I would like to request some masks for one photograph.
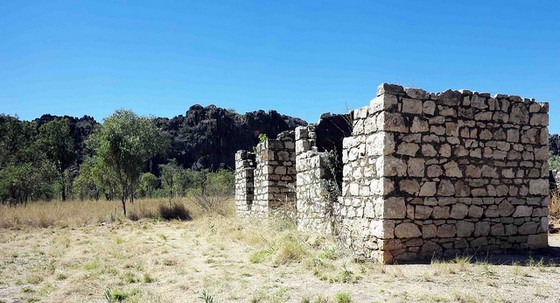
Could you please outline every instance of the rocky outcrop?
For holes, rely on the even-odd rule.
[[[242,149],[251,150],[259,141],[259,134],[265,134],[270,138],[275,138],[281,132],[294,129],[294,127],[308,125],[305,121],[300,119],[282,115],[275,111],[266,112],[261,110],[244,114],[239,114],[232,110],[220,108],[213,105],[205,107],[198,105],[192,105],[184,116],[180,115],[172,118],[155,118],[156,125],[172,137],[172,151],[167,155],[167,159],[174,158],[185,168],[215,170],[220,168],[233,169],[235,165],[235,151]],[[152,160],[152,167],[156,167],[167,160],[162,158],[157,158]]]
[[[175,158],[180,166],[197,170],[204,169],[216,170],[220,168],[233,169],[235,165],[235,151],[242,149],[252,149],[259,141],[259,134],[265,134],[270,138],[274,138],[283,131],[296,129],[294,127],[308,125],[304,120],[280,114],[274,110],[266,112],[262,110],[242,114],[238,114],[233,110],[221,108],[212,105],[205,107],[198,105],[192,105],[184,115],[179,115],[172,118],[154,118],[155,124],[172,139],[172,146],[167,155],[155,157],[149,161],[147,169],[157,175],[159,164],[167,163],[171,159]],[[38,127],[57,118],[67,118],[70,123],[70,130],[76,148],[77,164],[81,163],[84,157],[84,141],[92,132],[94,127],[99,124],[94,118],[87,116],[79,118],[46,114],[34,120]]]

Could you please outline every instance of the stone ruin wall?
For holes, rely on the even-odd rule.
[[[257,145],[254,153],[246,151],[237,151],[236,156],[236,206],[238,214],[245,216],[267,217],[270,213],[289,213],[295,211],[295,179],[296,175],[295,158],[295,139],[293,131],[287,131],[278,135],[277,139],[267,139]]]
[[[436,94],[417,89],[405,89],[397,85],[381,84],[378,95],[368,106],[352,111],[352,132],[342,141],[342,183],[337,200],[325,184],[332,184],[335,177],[324,168],[332,167],[333,156],[328,150],[319,151],[314,126],[296,128],[294,181],[297,198],[296,218],[299,229],[333,234],[353,250],[358,258],[374,259],[386,263],[415,260],[469,253],[494,252],[535,249],[547,246],[549,189],[548,150],[548,104],[514,96],[458,91],[448,91]],[[261,155],[268,149],[263,146],[257,152],[254,187],[256,194],[265,182],[257,178]],[[236,194],[249,186],[240,181],[245,170],[244,161],[238,161]],[[250,194],[237,195],[238,203]],[[259,203],[264,205],[267,198],[263,196]]]
[[[296,127],[296,153],[297,185],[296,189],[297,199],[297,224],[299,230],[308,231],[316,231],[328,234],[332,234],[332,211],[334,202],[331,191],[333,191],[332,176],[333,155],[328,152],[319,152],[316,146],[315,140],[316,136],[314,126]]]

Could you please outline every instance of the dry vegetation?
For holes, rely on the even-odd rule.
[[[386,302],[560,302],[560,270],[557,266],[557,249],[548,255],[540,255],[529,258],[517,256],[503,256],[503,263],[467,257],[416,265],[385,265],[355,262],[348,252],[331,239],[296,231],[293,225],[279,219],[264,221],[245,221],[232,216],[232,201],[183,199],[172,203],[165,200],[145,200],[136,202],[130,209],[134,221],[120,217],[121,211],[117,202],[76,202],[31,204],[26,207],[1,208],[0,222],[4,228],[0,230],[0,302],[160,302]],[[161,214],[182,214],[187,209],[192,221],[161,220]],[[558,244],[558,238],[550,238]]]
[[[554,221],[558,222],[559,219],[560,221],[560,193],[557,192],[552,195],[551,201],[549,206],[550,216],[553,220]]]

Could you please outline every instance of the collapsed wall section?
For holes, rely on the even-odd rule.
[[[235,156],[235,191],[236,211],[238,215],[243,216],[250,215],[254,198],[254,171],[256,166],[255,159],[255,154],[244,150],[239,150]]]
[[[340,194],[342,181],[342,146],[343,138],[350,135],[352,126],[349,115],[336,115],[324,114],[316,125],[296,128],[296,155],[297,185],[296,189],[297,199],[297,221],[298,229],[305,231],[316,231],[326,234],[333,234],[333,209],[335,201]]]

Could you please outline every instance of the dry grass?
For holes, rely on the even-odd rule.
[[[26,226],[35,227],[75,227],[101,223],[120,222],[125,222],[120,201],[65,201],[39,202],[13,207],[4,205],[0,206],[0,228],[21,228]],[[134,221],[144,218],[155,218],[187,220],[210,214],[229,215],[233,214],[233,200],[229,198],[218,197],[206,198],[198,198],[192,197],[171,200],[167,199],[145,199],[137,200],[133,203],[127,203],[128,218]]]
[[[560,297],[557,283],[560,279],[560,270],[536,259],[528,264],[496,265],[485,262],[473,263],[469,257],[418,265],[385,265],[355,262],[350,253],[331,238],[297,231],[293,224],[274,217],[266,220],[240,219],[227,214],[232,212],[232,200],[222,202],[222,211],[211,211],[219,206],[201,206],[195,201],[184,199],[179,202],[192,217],[193,221],[125,220],[119,216],[121,210],[117,202],[67,202],[73,208],[56,215],[57,204],[41,203],[18,209],[2,209],[0,223],[9,229],[0,229],[0,302],[111,302],[204,302],[204,296],[213,298],[214,302],[462,302],[556,302]],[[178,206],[165,200],[146,200],[137,202],[129,209],[145,217],[156,216],[163,205],[172,209]],[[30,227],[41,226],[37,216],[44,211],[53,223],[47,228]],[[21,216],[8,223],[3,222],[11,216]],[[111,221],[106,218],[112,215],[118,218]]]
[[[556,192],[553,194],[552,194],[550,203],[549,208],[550,216],[555,219],[558,220],[560,220],[560,193]]]

